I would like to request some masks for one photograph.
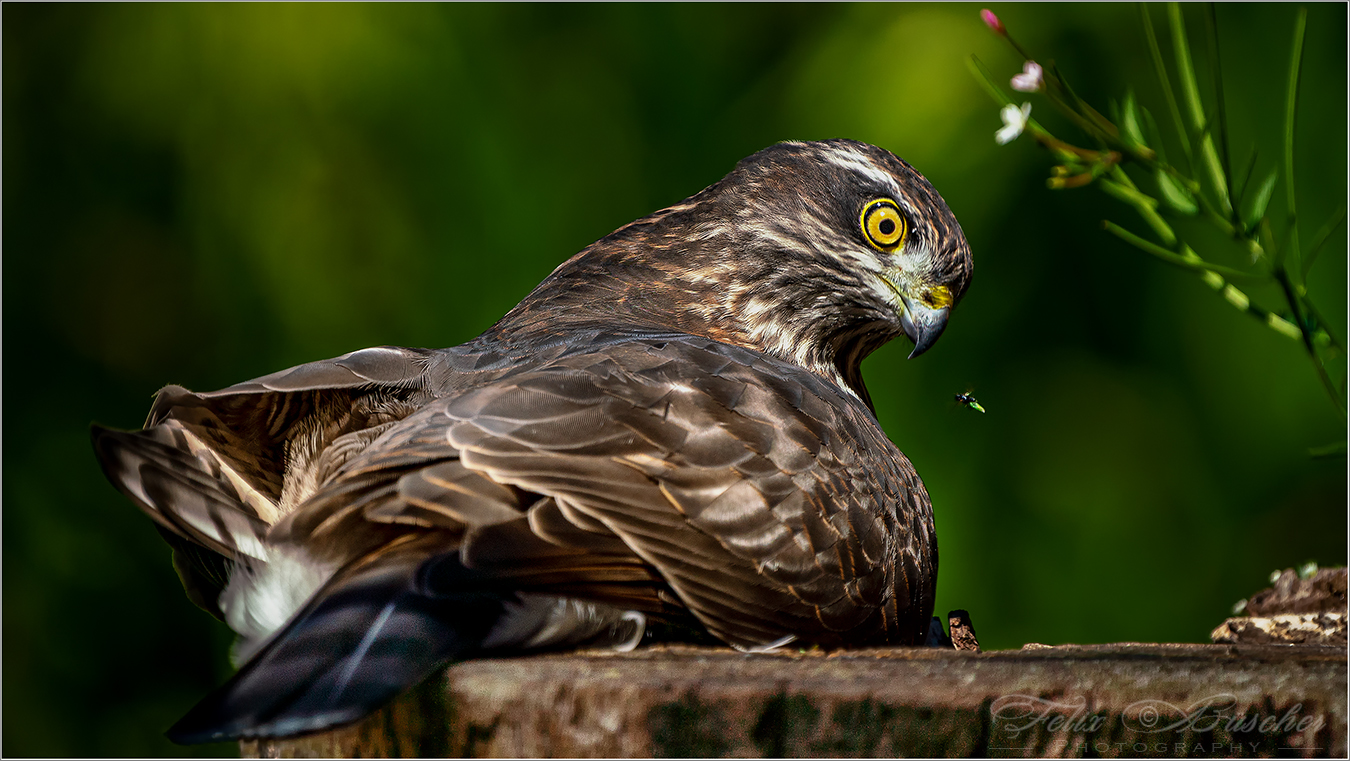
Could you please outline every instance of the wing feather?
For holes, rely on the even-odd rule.
[[[92,432],[96,452],[108,478],[160,525],[177,535],[226,557],[246,556],[261,559],[267,556],[262,544],[268,527],[258,508],[267,499],[244,484],[230,468],[207,450],[199,449],[200,455],[194,453],[182,431],[157,430],[137,432],[121,432],[94,426]]]
[[[100,455],[113,480],[178,537],[235,558],[257,546],[323,569],[313,595],[275,634],[252,633],[257,656],[180,729],[187,735],[285,732],[350,720],[449,656],[489,643],[564,642],[589,638],[633,610],[682,626],[695,619],[709,633],[740,648],[768,647],[789,637],[824,643],[914,642],[926,631],[936,557],[927,495],[904,457],[888,442],[864,404],[818,377],[746,350],[686,336],[617,340],[596,335],[591,344],[551,347],[543,360],[511,368],[505,359],[456,354],[442,363],[425,351],[378,348],[285,371],[207,395],[165,388],[141,433],[95,432]],[[484,594],[498,622],[460,623],[446,601]],[[225,590],[233,606],[285,583],[283,569]],[[426,656],[390,670],[394,651],[415,644]],[[252,701],[276,689],[271,718],[253,714]],[[311,684],[287,688],[277,669],[301,669]],[[332,655],[313,650],[320,637],[342,644]],[[591,602],[554,610],[547,601],[574,598]],[[196,574],[193,588],[218,589],[214,578]],[[488,374],[474,379],[454,374],[481,365]],[[454,630],[437,633],[433,620]]]
[[[887,577],[896,554],[913,553],[915,566],[930,563],[931,535],[910,535],[913,525],[899,526],[899,503],[927,506],[927,497],[907,461],[889,444],[862,403],[805,372],[714,342],[667,339],[603,344],[590,352],[577,352],[432,403],[400,423],[345,466],[342,478],[395,479],[398,487],[363,514],[368,521],[464,528],[462,554],[467,564],[536,588],[565,584],[600,594],[613,579],[637,580],[625,567],[646,563],[660,575],[638,580],[654,586],[657,577],[712,631],[741,646],[760,646],[792,633],[827,640],[845,630],[870,627],[888,641],[910,641],[923,626],[881,613],[893,594],[910,592],[905,581]],[[322,493],[301,512],[351,514],[338,507],[321,507]],[[484,502],[476,480],[500,490]]]

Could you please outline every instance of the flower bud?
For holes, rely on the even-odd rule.
[[[981,17],[984,22],[992,31],[1001,36],[1006,36],[1006,31],[998,17],[990,9],[982,9],[980,13]]]

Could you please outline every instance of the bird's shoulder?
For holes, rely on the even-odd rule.
[[[812,459],[823,452],[847,457],[864,450],[885,460],[907,461],[883,433],[870,409],[855,394],[828,378],[756,350],[684,333],[635,332],[596,332],[558,346],[546,356],[502,365],[497,352],[478,350],[447,355],[444,365],[467,367],[442,378],[438,393],[370,444],[369,458],[415,445],[427,428],[456,429],[465,440],[439,439],[453,447],[467,446],[471,437],[502,438],[542,450],[598,455],[606,448],[647,452],[686,466],[711,467],[721,461],[715,447],[735,442],[741,451],[772,453],[792,472],[791,456]],[[623,429],[628,434],[586,442],[589,435]]]

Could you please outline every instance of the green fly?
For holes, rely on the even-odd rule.
[[[974,396],[968,393],[956,393],[955,400],[959,403],[981,413],[987,412],[984,408]]]

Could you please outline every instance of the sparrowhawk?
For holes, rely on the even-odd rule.
[[[441,350],[378,347],[296,367],[206,394],[171,385],[159,391],[142,431],[93,430],[94,445],[107,477],[159,525],[190,598],[237,631],[236,674],[169,730],[177,742],[287,736],[354,722],[453,659],[573,647],[632,647],[650,630],[696,632],[748,651],[794,642],[827,646],[921,643],[935,600],[937,550],[930,499],[909,461],[881,430],[859,371],[864,356],[902,332],[914,341],[913,357],[933,345],[971,281],[972,255],[956,219],[928,180],[886,150],[851,140],[780,143],[743,160],[725,178],[689,198],[622,227],[566,261],[491,328],[466,344]]]

